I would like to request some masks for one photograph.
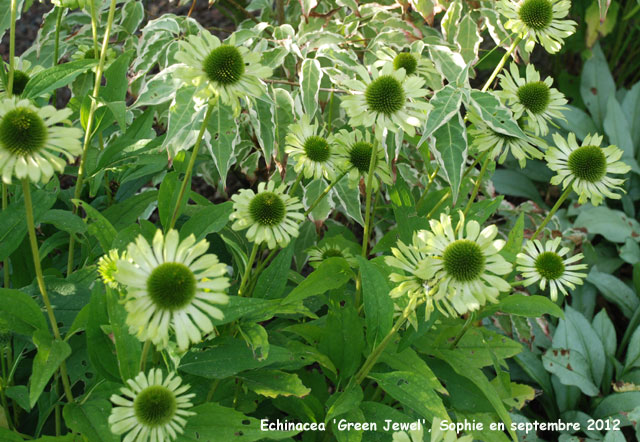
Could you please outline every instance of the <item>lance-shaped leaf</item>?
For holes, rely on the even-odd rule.
[[[428,115],[423,129],[421,138],[418,143],[418,148],[425,142],[432,133],[450,120],[458,111],[460,107],[462,96],[461,90],[450,84],[435,93],[429,102],[433,107]]]
[[[527,138],[522,130],[514,119],[511,111],[501,104],[498,98],[490,92],[485,92],[472,90],[469,95],[469,99],[464,103],[473,109],[483,121],[487,125],[497,132],[520,138]]]
[[[590,371],[588,363],[584,356],[579,351],[563,348],[550,348],[542,357],[542,359],[545,369],[557,376],[562,384],[576,386],[581,389],[583,393],[589,396],[595,396],[599,394],[599,390],[594,384]]]
[[[162,147],[166,149],[170,152],[171,156],[175,156],[180,150],[187,150],[191,148],[195,142],[196,137],[204,116],[205,109],[203,108],[194,111],[193,95],[195,91],[195,87],[186,87],[178,90],[170,106],[169,111],[167,132]]]
[[[466,129],[461,115],[458,112],[458,118],[453,118],[433,133],[435,140],[431,150],[438,163],[443,171],[450,185],[454,203],[457,198],[460,187],[462,175],[467,156],[467,144]]]
[[[466,63],[473,65],[478,59],[478,54],[480,43],[482,42],[482,38],[478,30],[478,26],[475,20],[468,14],[463,17],[458,26],[457,32],[455,36],[455,43],[459,46],[461,55]]]
[[[228,171],[235,160],[234,149],[239,140],[239,133],[237,123],[232,108],[218,101],[212,110],[207,126],[208,133],[205,137],[206,143],[223,183],[226,183],[226,178]]]
[[[310,119],[313,119],[318,107],[318,96],[323,73],[321,69],[320,64],[317,59],[305,59],[302,64],[300,75],[300,85],[303,105]]]

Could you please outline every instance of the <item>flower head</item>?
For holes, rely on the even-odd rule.
[[[32,77],[43,69],[40,65],[32,65],[28,60],[16,57],[14,60],[14,74],[11,95],[17,96],[21,95]],[[5,84],[0,84],[0,91],[5,92],[7,85]],[[5,79],[8,80],[8,75]]]
[[[425,100],[419,100],[427,94],[427,90],[422,88],[426,80],[416,76],[408,76],[404,68],[395,70],[392,63],[387,63],[379,70],[373,67],[371,76],[364,68],[359,69],[358,73],[361,79],[346,80],[344,84],[348,87],[353,89],[352,95],[343,98],[341,103],[350,118],[350,125],[370,127],[375,125],[379,129],[387,128],[390,132],[396,132],[400,128],[411,136],[415,136],[415,127],[420,125],[430,106]]]
[[[204,240],[197,242],[192,234],[181,242],[177,230],[171,230],[165,235],[158,229],[151,246],[141,234],[127,249],[127,256],[131,261],[120,259],[117,263],[116,281],[125,286],[128,290],[125,307],[128,313],[126,321],[130,332],[135,335],[142,341],[151,340],[154,344],[163,348],[168,344],[170,328],[175,332],[177,344],[180,350],[186,350],[190,343],[197,343],[202,339],[202,335],[213,331],[213,324],[209,318],[222,319],[224,315],[214,304],[227,304],[228,298],[224,291],[229,285],[226,266],[218,261],[217,255],[206,253],[210,244]]]
[[[9,184],[13,175],[19,179],[27,178],[33,182],[47,182],[56,171],[62,172],[67,162],[59,156],[60,152],[70,161],[83,150],[80,141],[83,132],[77,128],[62,127],[57,125],[67,119],[73,112],[69,109],[58,110],[52,106],[47,106],[40,108],[34,106],[27,100],[5,99],[0,102],[0,170],[3,182]]]
[[[502,89],[498,94],[510,105],[516,119],[524,115],[527,121],[527,126],[534,131],[536,135],[546,135],[548,131],[548,122],[554,118],[559,119],[564,119],[562,112],[567,101],[557,89],[551,87],[553,81],[551,77],[547,77],[544,81],[540,81],[540,76],[531,63],[526,66],[526,78],[520,77],[516,63],[510,63],[510,73],[506,71],[499,76]]]
[[[183,433],[187,418],[196,414],[188,410],[192,406],[191,399],[196,395],[192,393],[184,394],[190,389],[189,385],[181,385],[182,379],[171,372],[163,381],[163,375],[161,369],[151,369],[148,375],[141,371],[134,379],[127,379],[128,387],[121,388],[121,395],[112,395],[110,399],[115,406],[112,410],[108,420],[111,430],[114,434],[121,435],[127,433],[123,442],[144,442],[171,441],[176,439],[178,435]]]
[[[309,264],[313,267],[318,267],[324,260],[334,257],[339,257],[344,258],[351,267],[356,267],[358,263],[355,257],[348,249],[338,242],[330,240],[321,245],[310,248],[307,252],[309,257]]]
[[[335,174],[335,169],[333,149],[331,140],[326,138],[323,132],[319,130],[317,123],[311,124],[307,115],[304,115],[300,121],[289,126],[289,132],[286,137],[286,145],[285,150],[295,163],[294,170],[298,173],[302,172],[306,178],[313,178],[318,179],[323,176],[332,180]]]
[[[543,291],[549,284],[551,300],[556,301],[559,291],[567,295],[566,286],[574,290],[576,285],[581,285],[587,274],[576,271],[587,269],[587,264],[575,264],[585,256],[579,253],[571,257],[566,256],[570,250],[567,246],[558,250],[562,238],[558,237],[552,240],[548,240],[544,246],[539,240],[528,241],[524,247],[524,253],[517,254],[517,270],[521,272],[524,279],[523,283],[525,287],[538,282]]]
[[[530,137],[525,139],[495,131],[480,118],[472,114],[470,120],[473,124],[469,131],[473,138],[472,146],[476,148],[479,152],[489,151],[490,157],[495,160],[497,157],[500,164],[504,162],[509,152],[517,159],[521,168],[525,168],[526,160],[532,158],[541,159],[545,155],[534,146],[535,140]]]
[[[234,45],[235,36],[230,37],[229,42],[224,44],[216,37],[205,30],[198,35],[190,35],[186,40],[179,42],[179,51],[176,55],[176,59],[187,66],[176,71],[177,75],[184,81],[197,87],[195,96],[205,101],[217,94],[223,102],[233,107],[235,111],[239,112],[238,99],[248,96],[255,97],[262,95],[265,91],[265,87],[261,79],[271,76],[273,70],[259,64],[260,56],[259,52],[253,52],[243,46]]]
[[[570,0],[499,0],[498,9],[507,19],[505,27],[515,32],[526,41],[525,48],[527,52],[531,52],[538,41],[546,51],[553,54],[560,50],[563,40],[573,34],[576,28],[576,23],[571,20],[563,19],[568,15],[571,5]]]
[[[379,68],[390,62],[393,66],[394,70],[404,69],[406,75],[415,75],[425,79],[427,86],[436,89],[442,87],[442,79],[433,62],[428,56],[423,55],[423,51],[426,46],[424,42],[417,41],[411,44],[408,51],[398,52],[387,46],[380,48],[375,54],[378,60],[373,63],[374,67]]]
[[[488,226],[481,231],[479,223],[473,220],[465,223],[464,216],[460,212],[460,220],[454,233],[449,215],[441,214],[440,221],[430,220],[431,231],[421,231],[417,234],[425,244],[424,251],[428,256],[421,264],[420,271],[436,288],[437,298],[447,298],[460,316],[469,311],[477,310],[488,301],[497,302],[498,293],[510,290],[510,285],[498,275],[507,275],[513,267],[498,253],[504,245],[504,240],[494,240],[498,232],[496,225]]]
[[[120,284],[116,280],[115,276],[117,272],[117,262],[120,260],[127,260],[126,253],[124,251],[121,255],[117,249],[112,249],[106,254],[99,258],[97,263],[98,267],[98,272],[104,284],[112,288],[116,289],[120,288]]]
[[[579,203],[585,203],[589,198],[593,205],[599,205],[605,196],[612,199],[621,199],[620,195],[612,192],[611,189],[624,190],[619,186],[624,183],[624,179],[612,178],[610,174],[624,174],[630,171],[630,166],[619,160],[623,153],[617,146],[613,145],[604,148],[600,147],[603,137],[598,135],[587,135],[580,146],[577,142],[574,132],[569,134],[567,140],[555,132],[553,137],[556,147],[551,147],[546,153],[545,157],[549,168],[558,174],[551,179],[552,184],[557,185],[562,183],[564,189],[572,183],[573,189],[579,196]]]
[[[350,131],[342,129],[333,137],[336,144],[336,157],[341,169],[348,171],[348,176],[350,187],[357,187],[362,176],[367,181],[371,158],[375,150],[377,158],[374,171],[374,175],[378,178],[373,180],[374,190],[379,187],[378,179],[387,184],[391,184],[392,180],[390,174],[389,166],[385,160],[385,153],[377,138],[371,136],[369,131],[362,132],[358,129],[354,129]]]
[[[298,223],[304,220],[304,215],[299,211],[302,207],[297,198],[288,196],[284,190],[284,186],[275,187],[274,181],[270,181],[267,185],[262,181],[258,186],[258,194],[254,193],[252,189],[242,189],[239,193],[232,196],[234,212],[230,216],[230,220],[235,220],[231,229],[238,230],[249,229],[246,235],[249,240],[256,243],[266,242],[271,250],[278,244],[284,248],[290,241],[291,237],[298,237]]]
[[[96,51],[94,47],[83,44],[79,44],[75,52],[71,56],[71,61],[84,60],[98,60],[100,57],[100,50]],[[106,69],[117,58],[117,54],[115,50],[109,47],[106,53],[104,69]],[[95,73],[97,70],[97,66],[94,66],[91,70]]]

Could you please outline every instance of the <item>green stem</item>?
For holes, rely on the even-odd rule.
[[[440,168],[439,164],[434,171],[428,178],[428,182],[422,195],[416,204],[416,207],[419,207],[427,196],[430,189],[440,169]]]
[[[7,86],[6,90],[7,96],[11,96],[13,91],[14,74],[15,70],[15,64],[14,60],[15,56],[15,39],[16,27],[17,5],[17,0],[11,0],[10,7],[10,30],[9,53],[9,70],[8,77]]]
[[[481,183],[484,176],[488,167],[489,161],[490,163],[491,158],[488,150],[484,155],[485,157],[479,174],[476,180],[472,193],[464,210],[463,213],[466,216],[475,199],[478,194]]]
[[[249,275],[251,272],[257,253],[259,247],[258,243],[254,243],[250,256],[249,260],[245,269],[238,291],[238,296],[243,296],[243,291],[247,282]]]
[[[191,184],[191,177],[194,166],[206,128],[213,109],[213,105],[209,104],[194,146],[184,179],[182,183],[177,202],[170,222],[169,229],[173,229],[179,215],[181,204],[185,194],[187,186]]]
[[[61,341],[61,336],[58,327],[53,308],[50,302],[45,285],[44,278],[41,266],[39,252],[35,230],[35,226],[33,214],[33,209],[29,183],[28,179],[23,179],[22,184],[24,196],[26,217],[31,249],[36,273],[37,281],[45,306],[55,339]],[[66,397],[70,404],[74,401],[67,373],[65,361],[60,364],[60,372]]]
[[[145,372],[146,363],[147,358],[148,360],[148,354],[150,350],[151,346],[151,341],[147,339],[144,343],[141,355],[139,366],[141,372]]]
[[[0,395],[2,403],[4,413],[9,429],[13,430],[14,426],[9,412],[8,400],[7,402],[5,391],[8,386],[7,365],[5,359],[5,349],[0,347],[0,363],[2,371],[2,384],[0,387]],[[11,345],[10,343],[7,345]]]
[[[87,153],[91,142],[92,129],[95,113],[97,106],[97,101],[100,89],[102,76],[104,68],[111,30],[113,24],[116,4],[116,0],[111,0],[109,12],[99,60],[95,75],[95,79],[91,102],[87,120],[82,153],[80,161],[76,185],[73,198],[77,200],[81,197],[85,171]],[[70,237],[67,270],[67,274],[71,273],[73,269],[74,247],[75,239],[72,234]],[[77,213],[78,207],[74,205],[73,214]],[[92,9],[92,24],[95,22]]]
[[[310,207],[306,210],[304,215],[305,217],[309,215],[322,200],[331,190],[348,172],[348,170],[341,174],[328,185]]]
[[[8,257],[3,260],[3,265],[4,287],[9,289],[10,283],[9,259]],[[2,208],[3,212],[7,207],[8,205],[8,194],[7,185],[4,183],[2,183]]]
[[[287,193],[292,196],[299,185],[303,177],[302,170],[298,175],[292,186],[289,189]]]
[[[557,201],[538,228],[532,236],[531,240],[537,239],[536,238],[544,228],[566,199],[572,190],[574,181],[572,180]]]
[[[56,7],[56,24],[54,42],[54,51],[53,66],[56,66],[58,64],[59,56],[60,31],[62,17],[64,9],[63,7]],[[57,89],[53,91],[52,100],[53,106],[57,108]]]
[[[281,25],[285,24],[285,13],[284,0],[276,0],[276,12],[278,24]]]
[[[450,347],[451,350],[455,348],[458,344],[461,339],[471,326],[472,325],[475,318],[475,312],[471,312],[468,317],[463,327],[456,336]]]
[[[91,21],[92,37],[94,53],[94,57],[98,52],[99,48],[98,43],[98,21],[97,12],[95,6],[96,6],[94,1],[90,1],[90,9]]]
[[[502,58],[481,90],[483,92],[487,91],[492,83],[500,72],[504,66],[506,62],[510,57],[522,39],[521,37],[517,37]]]
[[[450,194],[450,191],[445,193],[441,199],[429,212],[426,216],[427,219],[431,219],[433,215],[438,209],[449,197],[451,193]]]
[[[372,150],[371,155],[367,179],[366,185],[365,220],[362,248],[362,256],[366,258],[367,254],[370,232],[371,210],[371,198],[374,174],[377,160],[377,151],[375,147]]]

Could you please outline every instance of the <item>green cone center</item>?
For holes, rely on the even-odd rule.
[[[526,0],[519,9],[519,16],[522,21],[528,28],[539,31],[547,28],[551,24],[553,17],[553,6],[550,0]]]
[[[568,167],[572,174],[578,178],[590,182],[598,182],[605,176],[607,168],[607,162],[606,157],[602,149],[597,146],[582,146],[572,152],[568,158]]]
[[[367,88],[365,92],[366,101],[370,111],[390,115],[398,111],[403,108],[405,101],[405,94],[402,85],[397,79],[390,75],[383,75],[372,81]]]
[[[195,296],[196,292],[196,279],[193,273],[188,267],[183,264],[174,262],[168,262],[159,265],[152,271],[147,280],[147,290],[149,295],[155,306],[163,310],[173,311],[182,308],[190,303]]]
[[[400,53],[394,58],[393,63],[394,69],[397,70],[401,68],[404,68],[407,75],[411,75],[415,73],[417,68],[417,60],[412,54],[404,52],[405,53]]]
[[[261,225],[270,226],[274,226],[280,224],[283,220],[286,213],[286,207],[281,197],[273,192],[262,192],[255,196],[250,203],[249,207],[249,211],[253,220]]]
[[[360,173],[366,173],[368,172],[372,154],[374,147],[371,143],[364,141],[361,141],[354,143],[349,152],[349,160],[352,166],[356,168]]]
[[[30,78],[27,74],[21,71],[17,70],[14,73],[12,90],[12,94],[17,96],[21,95],[25,88]]]
[[[531,82],[519,87],[516,93],[521,104],[532,113],[536,114],[544,112],[548,107],[550,99],[550,89],[543,81],[539,81],[535,82]]]
[[[47,128],[42,118],[34,111],[28,108],[20,107],[7,112],[0,122],[0,146],[17,156],[25,156],[39,151],[45,144],[47,137]]]
[[[315,162],[321,163],[326,161],[329,159],[331,152],[330,146],[325,138],[318,136],[309,136],[304,142],[303,148],[306,155],[309,159]]]
[[[535,268],[540,275],[548,280],[555,280],[559,278],[563,275],[565,268],[562,258],[557,253],[548,251],[539,254],[535,261]]]
[[[210,52],[203,62],[203,69],[210,81],[225,85],[230,85],[235,83],[240,80],[245,71],[245,64],[242,56],[236,47],[229,45],[221,45]]]
[[[177,408],[177,404],[175,396],[172,391],[165,387],[160,385],[153,385],[142,390],[135,398],[133,407],[136,418],[144,425],[152,427],[162,426],[170,422],[175,415]]]
[[[474,280],[483,272],[485,264],[485,258],[480,247],[475,242],[468,240],[456,240],[446,248],[443,255],[444,267],[445,271],[454,279],[458,281],[466,282]]]
[[[333,257],[343,257],[343,254],[341,250],[336,248],[332,248],[325,250],[322,255],[322,259],[327,259]]]

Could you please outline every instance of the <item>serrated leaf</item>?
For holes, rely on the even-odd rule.
[[[376,266],[361,256],[357,256],[361,273],[362,285],[363,302],[365,314],[367,343],[372,348],[379,344],[389,332],[392,328],[393,322],[394,305],[393,301],[389,295],[390,289],[385,276],[380,272]]]
[[[79,75],[97,64],[97,60],[78,60],[54,66],[38,73],[32,78],[28,82],[22,94],[23,98],[33,99],[53,91],[68,84]]]
[[[433,107],[428,114],[424,127],[422,131],[422,135],[417,145],[418,147],[424,143],[432,134],[436,130],[453,118],[459,110],[462,98],[462,91],[450,84],[439,90],[438,90],[429,101]]]

